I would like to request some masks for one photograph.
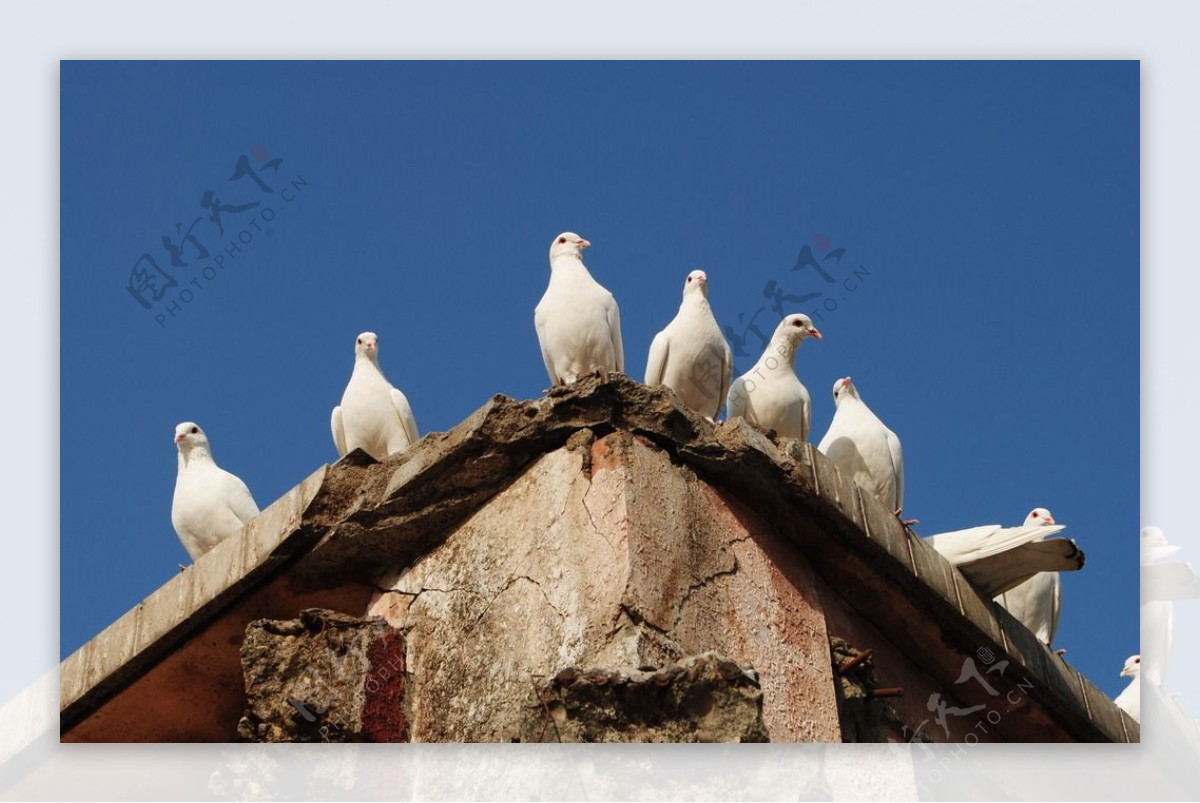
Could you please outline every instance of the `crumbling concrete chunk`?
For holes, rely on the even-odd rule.
[[[542,735],[543,741],[584,742],[769,742],[762,716],[762,692],[754,670],[709,651],[655,671],[565,668],[536,688],[543,714]]]
[[[238,725],[238,737],[252,742],[387,742],[408,741],[404,709],[405,671],[404,642],[401,634],[378,617],[361,618],[321,609],[306,609],[297,620],[258,620],[250,623],[240,650],[249,709]]]

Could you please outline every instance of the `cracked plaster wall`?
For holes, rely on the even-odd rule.
[[[713,650],[759,669],[763,690],[763,718],[773,741],[839,741],[840,734],[818,581],[804,561],[752,512],[723,496],[661,450],[623,431],[595,441],[586,434],[539,459],[509,486],[410,568],[385,578],[370,610],[404,632],[410,681],[407,693],[410,734],[413,741],[526,741],[538,738],[540,709],[534,686],[567,667],[599,667],[625,671],[661,667],[680,658]]]

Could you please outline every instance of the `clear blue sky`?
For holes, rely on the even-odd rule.
[[[586,264],[620,304],[628,372],[640,380],[652,336],[674,315],[687,271],[706,269],[717,319],[742,334],[750,320],[768,334],[778,317],[763,289],[816,300],[778,302],[785,312],[822,310],[823,341],[802,347],[797,370],[813,397],[813,441],[820,439],[832,414],[831,383],[849,373],[870,406],[904,441],[907,511],[923,534],[986,523],[1018,524],[1031,506],[1048,506],[1088,554],[1086,569],[1064,577],[1064,612],[1058,640],[1070,660],[1111,696],[1126,685],[1116,674],[1138,642],[1139,416],[1139,70],[1136,62],[498,63],[63,62],[61,73],[61,651],[64,657],[171,577],[187,559],[169,520],[176,467],[174,424],[194,419],[208,431],[218,463],[244,479],[263,508],[335,454],[328,421],[349,376],[355,334],[378,332],[384,372],[409,397],[422,433],[450,428],[496,393],[535,398],[547,384],[531,316],[548,278],[547,247],[555,234],[570,229],[592,240]],[[180,283],[144,309],[127,288],[134,265],[159,277],[143,253]],[[244,231],[250,240],[207,279],[202,271]],[[792,271],[805,245],[836,282],[827,285],[813,267]],[[751,332],[739,368],[750,367],[762,347]],[[175,267],[162,237],[183,246]],[[220,205],[224,237],[208,215]]]

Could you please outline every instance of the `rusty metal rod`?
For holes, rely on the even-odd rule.
[[[869,658],[872,654],[874,648],[869,648],[838,666],[838,674],[843,676]]]
[[[904,691],[902,687],[883,687],[872,689],[867,691],[867,696],[872,697],[898,697],[903,695]]]

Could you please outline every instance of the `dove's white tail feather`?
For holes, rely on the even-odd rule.
[[[986,525],[928,536],[925,540],[953,564],[957,565],[998,554],[1034,540],[1057,534],[1065,529],[1065,525],[1022,525],[1014,527],[1003,527],[999,525]]]
[[[1041,540],[1065,529],[1063,525],[1026,524],[1016,527],[989,525],[934,535],[924,539],[963,573],[977,590],[989,597],[995,597],[1015,588],[1041,572],[1070,571],[1083,567],[1084,554],[1073,541],[1066,539]]]
[[[1000,553],[957,565],[959,569],[976,588],[988,598],[1000,595],[1020,585],[1041,572],[1073,571],[1083,567],[1084,554],[1073,541],[1066,539],[1052,539],[1047,541],[1022,544]]]
[[[1075,571],[1083,568],[1085,561],[1085,554],[1072,539],[1056,538],[1028,544],[1020,548],[1031,567],[1042,572]]]

